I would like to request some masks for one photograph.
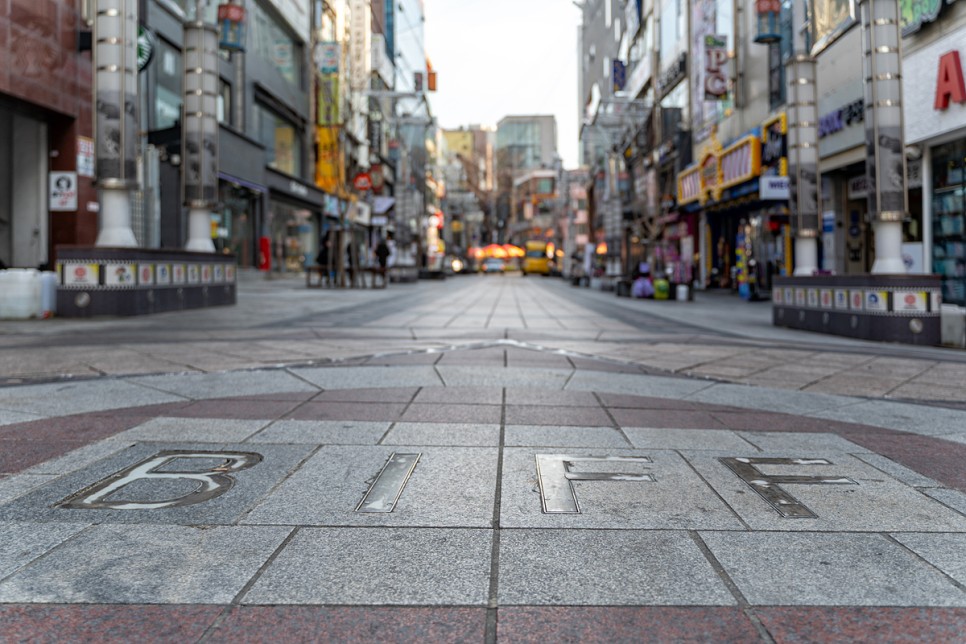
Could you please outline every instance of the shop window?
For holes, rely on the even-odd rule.
[[[293,176],[302,176],[301,149],[300,145],[301,135],[299,130],[294,124],[265,106],[257,103],[254,110],[258,139],[266,148],[266,163],[269,167]]]
[[[251,53],[256,56],[272,64],[283,79],[295,88],[301,87],[301,46],[288,34],[284,28],[257,3],[251,3],[250,24],[250,33]]]
[[[174,126],[181,118],[181,108],[183,99],[182,80],[182,64],[181,51],[159,37],[157,41],[157,59],[155,65],[157,78],[156,87],[156,95],[154,103],[153,129],[165,129]]]
[[[223,80],[219,79],[219,92],[217,102],[217,119],[219,123],[223,123],[229,125],[233,125],[232,118],[232,100],[231,85]]]
[[[945,302],[966,306],[966,141],[958,141],[934,148],[932,152],[933,178],[933,272],[942,277],[942,297]]]

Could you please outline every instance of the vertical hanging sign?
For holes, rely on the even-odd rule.
[[[729,83],[727,65],[728,60],[727,39],[726,35],[706,35],[703,39],[704,83],[704,100],[709,101],[723,100],[727,97]]]

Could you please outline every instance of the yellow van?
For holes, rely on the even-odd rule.
[[[552,266],[553,244],[542,241],[527,241],[525,244],[525,255],[522,264],[522,272],[524,276],[531,273],[547,275],[551,274]]]

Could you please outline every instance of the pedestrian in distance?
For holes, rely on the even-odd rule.
[[[319,273],[322,286],[332,286],[334,283],[334,271],[331,262],[331,231],[326,230],[320,240],[319,251],[315,261],[319,267]]]
[[[380,238],[375,249],[375,253],[377,261],[376,275],[380,276],[382,288],[385,288],[388,284],[388,261],[391,251],[385,239]],[[375,277],[372,285],[375,286]]]

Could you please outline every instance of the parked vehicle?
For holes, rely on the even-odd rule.
[[[521,268],[524,275],[532,273],[546,275],[550,275],[553,267],[553,244],[543,241],[527,241],[525,245],[525,254]]]
[[[481,268],[481,272],[486,273],[503,273],[505,270],[505,264],[504,260],[497,258],[489,258],[483,261]]]

